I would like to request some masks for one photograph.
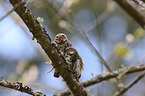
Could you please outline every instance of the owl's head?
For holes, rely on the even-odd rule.
[[[55,42],[58,44],[63,44],[67,42],[67,40],[68,40],[66,35],[62,33],[60,33],[56,35],[55,38]]]

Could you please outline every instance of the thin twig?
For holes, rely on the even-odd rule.
[[[121,78],[130,70],[136,65],[140,63],[145,57],[145,56],[143,57],[138,61],[134,64],[127,68],[126,70],[122,71],[123,72],[119,74],[121,75],[118,75],[116,79],[117,79],[118,83],[119,86],[120,82],[122,82],[122,79]],[[121,87],[118,87],[116,92],[119,92],[121,89]],[[116,93],[115,92],[115,94],[116,94]]]
[[[144,55],[141,59],[134,64],[129,67],[124,71],[122,72],[124,73],[122,73],[118,76],[117,77],[118,80],[120,80],[120,78],[128,72],[135,66],[141,62],[145,57]]]
[[[111,73],[109,73],[105,75],[97,74],[99,75],[97,75],[93,78],[92,79],[81,83],[84,87],[88,87],[92,85],[97,84],[104,81],[114,78],[115,78],[119,75],[120,71],[126,70],[127,69],[118,69],[119,71],[115,71]],[[127,74],[125,75],[130,74],[137,72],[144,71],[145,69],[145,65],[140,65],[142,66],[134,67],[126,73]],[[72,93],[68,90],[60,94],[60,96],[68,96]]]
[[[140,75],[136,77],[136,79],[132,81],[129,85],[121,89],[119,92],[117,91],[114,96],[121,96],[122,95],[127,91],[140,80],[145,76],[145,71],[143,71]]]
[[[78,20],[72,12],[70,10],[69,14],[70,13],[72,17],[76,20],[79,25],[80,25],[82,33],[85,37],[89,43],[95,51],[98,57],[101,62],[102,63],[103,63],[105,67],[106,67],[109,72],[112,72],[112,70],[107,63],[100,54],[91,42],[88,37],[87,34],[82,26]]]
[[[4,16],[0,18],[0,22],[1,21],[12,13],[16,8],[20,6],[20,4],[16,4],[15,7],[11,8],[11,10],[7,12]],[[26,2],[26,0],[23,1]],[[21,3],[21,2],[20,1],[20,3]]]
[[[40,92],[36,91],[35,92],[32,88],[31,90],[31,87],[23,85],[23,84],[18,82],[14,83],[8,82],[9,81],[0,80],[0,86],[1,86],[12,89],[19,91],[24,92],[31,95],[36,96],[47,96],[45,94],[41,94],[43,93],[39,91]]]
[[[55,67],[51,68],[52,69],[47,72],[44,73],[50,73],[54,68]]]
[[[0,22],[1,21],[6,17],[10,15],[14,10],[14,8],[11,9],[11,10],[7,12],[4,16],[0,18]]]
[[[87,27],[89,27],[93,28],[89,31],[91,31],[92,29],[96,29],[98,37],[99,43],[98,41],[99,45],[98,43],[98,48],[100,52],[101,55],[102,53],[102,42],[101,42],[103,38],[102,37],[103,34],[100,30],[99,18],[100,20],[99,16],[103,15],[102,14],[98,16],[98,15],[94,6],[92,6],[93,2],[93,0],[87,0],[87,2],[86,2],[91,9],[92,7],[93,14],[94,12],[95,20],[92,20],[94,21],[90,23],[90,26],[89,25],[85,27],[84,28],[84,29],[86,33],[89,32],[85,29],[90,29]],[[98,96],[103,95],[104,89],[104,83],[102,83],[100,87],[97,88],[98,92],[97,96],[98,94]],[[104,70],[104,66],[105,65],[101,64],[100,68],[101,70],[102,73]],[[104,20],[107,18],[102,18]],[[103,11],[103,14],[105,11],[107,10]],[[106,16],[108,16],[107,13]],[[101,63],[103,62],[99,62]]]

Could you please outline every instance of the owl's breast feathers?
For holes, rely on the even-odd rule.
[[[65,57],[67,57],[66,60],[69,65],[69,66],[72,70],[74,74],[74,76],[78,79],[79,79],[81,74],[84,69],[84,63],[82,59],[75,48],[71,47],[67,47],[69,48],[66,48],[65,53]]]

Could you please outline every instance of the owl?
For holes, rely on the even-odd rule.
[[[71,47],[72,46],[71,42],[70,42],[65,34],[61,33],[57,34],[55,37],[55,41],[53,42],[56,46],[61,54],[64,55],[64,51],[67,47]],[[55,68],[54,77],[58,77],[57,78],[61,75],[59,73]]]
[[[84,63],[82,59],[75,48],[71,47],[67,47],[64,52],[64,57],[68,65],[68,66],[71,70],[74,75],[74,76],[78,81],[81,76],[81,74],[84,69]]]

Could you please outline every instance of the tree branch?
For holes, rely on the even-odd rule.
[[[124,76],[128,71],[129,73],[130,68],[131,69],[142,61],[145,57],[144,55],[141,59],[134,64],[129,67],[123,72],[118,76],[117,77],[118,80],[120,80],[122,76]]]
[[[14,11],[14,8],[11,9],[11,10],[7,12],[4,16],[0,18],[0,22],[1,21],[8,16]]]
[[[46,33],[45,29],[42,27],[41,27],[39,23],[34,17],[30,11],[26,6],[25,3],[26,5],[26,3],[22,1],[24,0],[9,0],[12,5],[13,5],[15,9],[15,11],[21,18],[27,26],[32,34],[33,34],[34,38],[36,38],[38,43],[40,44],[43,49],[49,57],[51,60],[56,69],[57,70],[59,71],[62,77],[71,91],[74,95],[75,96],[88,96],[88,95],[83,86],[79,84],[79,83],[74,77],[71,71],[67,68],[65,60],[62,58],[58,51],[55,47],[55,46],[51,44],[51,39],[49,35],[47,34]],[[15,7],[18,4],[20,4],[20,6],[16,8]]]
[[[84,87],[86,87],[99,83],[104,81],[107,80],[114,78],[116,78],[120,73],[121,75],[122,70],[123,71],[128,69],[119,69],[119,71],[114,71],[111,73],[109,73],[105,75],[99,74],[97,75],[93,78],[92,79],[81,83]],[[145,65],[140,65],[142,66],[134,67],[127,72],[126,75],[129,74],[137,72],[144,71],[145,69]],[[71,94],[69,90],[67,90],[67,91],[60,94],[60,96],[67,96]]]
[[[145,76],[145,71],[143,72],[138,76],[137,76],[135,80],[134,80],[127,86],[123,88],[119,91],[116,92],[114,96],[122,96],[127,90],[128,92],[128,88],[129,89],[134,85]]]
[[[141,8],[140,8],[135,4],[134,4],[132,0],[113,0],[116,1],[120,6],[121,7],[131,16],[132,16],[135,21],[139,23],[138,24],[144,28],[145,30],[145,9],[141,10]]]
[[[43,94],[42,93],[42,92],[35,91],[32,89],[30,88],[32,87],[26,86],[25,86],[21,83],[17,82],[15,83],[7,82],[9,81],[0,80],[0,86],[7,87],[5,88],[10,88],[16,90],[27,93],[34,96],[47,96]]]

